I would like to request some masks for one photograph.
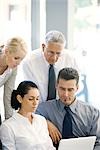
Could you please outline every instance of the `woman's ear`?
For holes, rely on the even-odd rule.
[[[19,95],[17,95],[17,99],[19,103],[22,103],[22,97]]]
[[[9,51],[6,47],[4,50],[4,51],[6,55],[9,55]]]
[[[9,50],[6,48],[4,49],[5,53],[8,53]]]

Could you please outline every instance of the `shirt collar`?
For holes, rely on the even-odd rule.
[[[69,106],[72,112],[75,113],[77,110],[77,99],[75,99],[75,101]],[[63,103],[62,102],[60,99],[58,101],[60,109],[63,111],[64,111],[65,104]]]
[[[26,121],[30,122],[29,121],[27,117],[25,117],[17,112],[14,112],[13,118],[20,120],[24,122],[28,122]],[[34,113],[32,113],[33,118],[34,117]]]
[[[71,111],[74,113],[77,111],[77,99],[75,99],[75,100],[70,106]]]
[[[64,111],[64,105],[65,107],[64,103],[61,103],[63,102],[59,99],[58,101],[60,109],[62,110],[60,111]]]

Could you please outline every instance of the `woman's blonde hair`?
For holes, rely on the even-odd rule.
[[[10,39],[9,39],[5,45],[4,46],[5,49],[10,50],[8,51],[12,53],[13,52],[20,51],[24,51],[26,54],[27,50],[27,45],[25,41],[20,37],[14,37]]]

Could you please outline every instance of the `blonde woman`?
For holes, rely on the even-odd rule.
[[[23,59],[25,56],[27,51],[27,47],[26,44],[22,38],[18,37],[14,37],[14,38],[9,39],[5,45],[3,46],[1,46],[0,51],[0,87],[4,86],[3,93],[4,108],[5,112],[5,117],[6,119],[10,117],[12,115],[11,100],[11,93],[14,87],[17,70],[17,67]]]

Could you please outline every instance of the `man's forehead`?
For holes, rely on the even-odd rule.
[[[64,45],[59,43],[48,43],[46,46],[46,48],[50,49],[53,50],[51,49],[57,50],[55,49],[59,50],[63,50],[64,49]]]

